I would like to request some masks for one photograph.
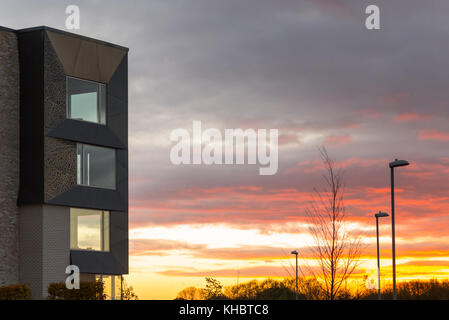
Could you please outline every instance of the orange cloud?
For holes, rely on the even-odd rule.
[[[419,141],[420,140],[426,140],[445,141],[443,142],[449,141],[449,133],[447,132],[443,132],[433,129],[428,129],[426,130],[421,130],[418,134]]]
[[[406,263],[401,264],[401,265],[416,266],[442,266],[449,267],[449,261],[445,260],[413,260]]]
[[[233,269],[229,268],[212,270],[208,269],[191,271],[176,269],[161,271],[158,274],[169,276],[199,277],[211,276],[214,277],[233,277],[235,278],[240,277],[244,278],[271,277],[280,277],[278,278],[290,277],[295,273],[286,266],[256,266],[254,267],[246,267]],[[301,265],[299,267],[306,276],[319,273],[319,268]],[[353,277],[364,274],[366,270],[362,269],[357,269],[352,273]]]
[[[335,146],[339,146],[350,143],[352,141],[352,137],[349,135],[342,135],[340,136],[329,136],[325,139],[324,144],[327,145]]]
[[[410,96],[410,94],[406,92],[398,92],[396,93],[395,93],[381,97],[384,101],[390,104],[394,105],[398,105],[402,104],[406,101],[407,101]]]
[[[402,113],[395,117],[395,121],[398,122],[418,121],[427,120],[433,117],[430,115],[426,115],[413,112],[408,112],[406,113]]]
[[[136,256],[159,255],[157,256],[168,255],[167,251],[174,250],[186,249],[191,250],[202,249],[206,247],[205,245],[195,244],[191,244],[187,242],[178,241],[174,240],[162,239],[131,239],[129,245],[130,255]]]

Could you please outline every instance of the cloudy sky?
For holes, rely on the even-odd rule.
[[[1,1],[0,23],[14,29],[43,25],[65,30],[65,6],[78,4],[82,13],[80,34],[129,47],[130,229],[130,274],[127,279],[142,298],[171,299],[185,286],[204,286],[204,276],[214,276],[228,285],[258,277],[283,277],[292,273],[289,251],[296,247],[301,253],[301,266],[308,263],[307,247],[312,244],[304,216],[314,187],[320,187],[322,170],[317,146],[325,145],[330,155],[346,172],[346,207],[348,224],[353,233],[362,235],[365,244],[358,275],[373,274],[375,266],[375,233],[373,213],[379,210],[389,211],[389,179],[388,162],[395,158],[408,159],[413,165],[397,171],[398,202],[397,228],[398,270],[400,279],[447,276],[449,272],[449,76],[447,60],[449,56],[449,2],[444,0],[350,1],[316,0],[293,1],[239,0],[53,1]],[[177,128],[192,129],[192,120],[201,120],[204,128],[254,128],[279,129],[279,170],[275,176],[258,176],[258,165],[173,166],[170,161],[170,132]],[[390,227],[387,219],[381,226],[384,274],[388,280],[391,270]],[[381,31],[368,31],[365,27],[365,6],[376,3],[381,9]]]

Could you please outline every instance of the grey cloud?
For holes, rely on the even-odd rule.
[[[313,144],[319,144],[329,135],[350,135],[352,143],[328,149],[335,158],[389,159],[403,157],[413,161],[429,162],[447,155],[447,144],[435,141],[418,141],[418,130],[433,128],[448,132],[449,110],[447,59],[449,25],[447,21],[449,1],[421,1],[417,0],[375,1],[381,8],[381,30],[371,32],[364,28],[364,8],[369,1],[341,1],[321,0],[299,1],[237,0],[143,1],[78,1],[82,17],[82,34],[127,46],[130,50],[129,68],[130,154],[131,199],[176,199],[177,191],[186,188],[210,188],[219,186],[256,185],[269,189],[294,188],[306,191],[318,182],[319,176],[301,173],[286,176],[282,174],[302,161],[319,158],[315,146],[302,143],[301,137],[310,133],[323,134],[323,138],[315,140]],[[189,126],[196,119],[230,128],[239,127],[279,128],[281,134],[299,133],[298,144],[280,151],[280,169],[278,175],[268,178],[258,177],[256,166],[230,167],[173,167],[169,161],[169,148],[156,145],[155,137],[167,137],[172,129]],[[69,1],[16,1],[4,0],[0,18],[3,25],[14,28],[44,25],[64,29],[64,10]],[[353,188],[364,185],[383,186],[388,183],[383,164],[371,168],[353,168],[349,178]],[[422,122],[398,123],[393,120],[398,114],[411,111],[435,115],[432,119]],[[432,182],[425,181],[416,186],[419,191],[433,190]],[[374,110],[381,115],[377,119],[363,117],[363,110]],[[203,219],[193,206],[190,211],[192,219]],[[177,220],[172,216],[166,216],[167,220]],[[407,178],[412,183],[419,181]]]

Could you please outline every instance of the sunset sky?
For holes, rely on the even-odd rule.
[[[410,161],[411,166],[396,170],[397,211],[396,222],[397,268],[399,280],[410,279],[449,278],[449,2],[445,0],[349,1],[319,0],[294,1],[236,0],[178,0],[114,1],[114,6],[105,6],[106,1],[19,1],[1,0],[0,24],[14,29],[43,25],[65,30],[65,6],[76,2],[81,8],[81,34],[129,47],[130,273],[127,278],[141,299],[173,299],[179,291],[188,286],[205,286],[204,276],[212,276],[229,285],[257,278],[294,275],[292,249],[300,251],[300,265],[304,272],[314,264],[307,249],[313,244],[304,215],[314,189],[322,186],[322,167],[317,146],[325,145],[331,157],[345,170],[346,182],[345,203],[349,231],[364,238],[362,262],[354,277],[375,276],[376,264],[375,211],[390,211],[390,180],[388,162],[398,158]],[[173,165],[170,161],[170,132],[177,128],[191,129],[193,120],[200,120],[205,128],[279,129],[279,170],[275,176],[259,176],[259,165]],[[390,218],[380,220],[382,273],[386,280],[391,276],[391,237]],[[381,9],[381,31],[368,31],[365,27],[365,6],[376,3]]]

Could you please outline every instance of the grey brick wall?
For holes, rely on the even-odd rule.
[[[18,209],[16,205],[18,195],[19,183],[19,67],[17,38],[15,34],[11,32],[0,30],[0,286],[17,283],[19,278],[18,271]]]
[[[34,299],[42,299],[42,287],[43,259],[42,255],[43,247],[43,237],[42,233],[43,225],[43,210],[42,205],[30,205],[20,207],[20,242],[19,240],[20,248],[20,283],[29,284]]]
[[[70,209],[66,207],[43,205],[30,205],[20,207],[20,282],[29,284],[32,291],[33,299],[42,299],[46,297],[48,292],[48,284],[56,282],[64,282],[66,278],[65,269],[70,263]]]
[[[65,270],[68,265],[70,265],[70,208],[64,207],[43,205],[43,227],[42,232],[43,236],[42,267],[43,272],[42,277],[42,293],[45,298],[48,292],[48,285],[55,282],[65,282],[66,277]]]

